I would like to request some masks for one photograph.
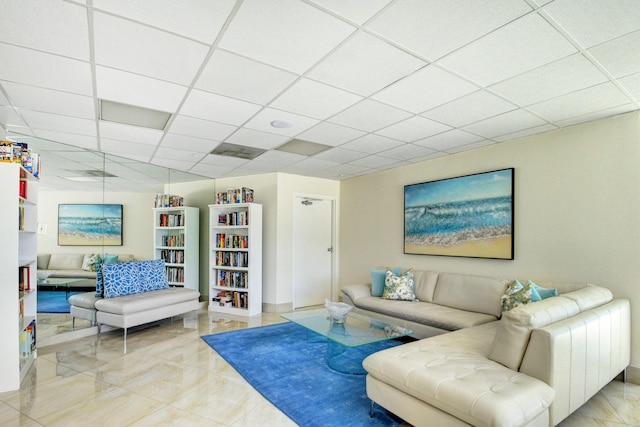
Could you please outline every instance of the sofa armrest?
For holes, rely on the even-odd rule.
[[[340,290],[344,294],[354,303],[360,298],[363,297],[371,296],[371,284],[355,284],[351,285],[347,285]]]

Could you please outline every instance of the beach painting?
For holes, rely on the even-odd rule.
[[[514,168],[499,170],[404,186],[404,253],[409,254],[418,254],[514,260]]]
[[[58,245],[63,246],[119,246],[123,245],[122,230],[123,206],[119,204],[58,204]]]

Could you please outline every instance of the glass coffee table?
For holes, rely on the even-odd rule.
[[[318,340],[318,335],[327,338],[327,363],[330,368],[339,372],[356,375],[363,375],[367,373],[362,366],[363,352],[356,350],[360,347],[379,342],[412,335],[413,331],[399,326],[388,323],[357,313],[349,313],[343,323],[337,323],[331,320],[327,310],[323,309],[305,310],[281,314],[282,317],[307,329],[309,341]]]
[[[48,286],[55,288],[56,290],[59,288],[65,288],[66,296],[67,300],[69,298],[69,294],[71,289],[71,284],[85,279],[73,278],[48,278],[44,280],[38,280],[37,283],[38,288]]]

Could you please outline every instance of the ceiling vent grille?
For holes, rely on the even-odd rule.
[[[249,160],[253,159],[264,153],[266,150],[258,148],[228,143],[222,143],[211,152],[211,154],[232,157]]]

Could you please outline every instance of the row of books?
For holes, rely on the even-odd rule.
[[[248,296],[246,292],[226,291],[220,291],[217,295],[212,297],[212,302],[220,305],[221,306],[240,308],[247,309],[248,307]]]
[[[168,247],[185,247],[185,235],[182,233],[179,234],[171,235],[165,235],[161,236],[160,240],[161,246]]]
[[[183,283],[184,281],[184,268],[180,267],[168,267],[170,266],[166,267],[167,278],[169,282],[176,282]]]
[[[218,215],[218,225],[233,226],[244,226],[249,224],[249,215],[248,211],[239,211],[237,212],[223,213]]]
[[[19,335],[19,347],[21,363],[29,359],[36,348],[36,323],[34,319]]]
[[[19,207],[18,213],[19,219],[18,217],[19,223],[18,222],[19,227],[19,231],[24,231],[26,222],[25,221],[25,211],[24,207]]]
[[[220,192],[216,193],[215,204],[222,204],[245,203],[252,203],[254,200],[254,194],[253,190],[245,187],[240,187],[242,188],[229,189],[225,192]]]
[[[18,267],[18,281],[19,291],[23,292],[30,291],[31,283],[30,268],[26,266],[21,266],[23,267]]]
[[[28,143],[5,141],[0,141],[0,162],[15,163],[20,164],[30,173],[36,177],[38,177],[40,173],[40,168],[41,164],[39,155],[28,148]]]
[[[216,286],[222,287],[239,288],[248,288],[248,274],[249,273],[245,272],[218,270],[216,276]]]
[[[164,263],[176,264],[180,264],[184,263],[184,250],[160,250],[160,258],[166,262]]]
[[[217,233],[216,236],[216,241],[215,243],[217,248],[223,248],[244,249],[248,248],[248,236],[235,235],[233,234],[228,235],[224,233]]]
[[[236,267],[248,267],[248,252],[235,252],[215,251],[215,262],[217,266]]]
[[[156,194],[154,201],[154,208],[171,207],[179,207],[183,206],[184,202],[183,197],[175,195],[161,194]]]
[[[185,215],[176,213],[170,214],[160,214],[158,219],[159,219],[158,227],[181,227],[185,225]]]

